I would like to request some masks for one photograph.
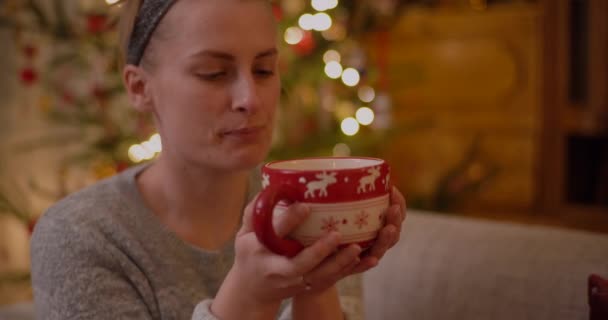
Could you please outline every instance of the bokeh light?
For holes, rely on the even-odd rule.
[[[374,120],[375,115],[372,109],[371,109],[367,107],[360,107],[356,112],[356,118],[359,123],[363,125],[370,125]]]
[[[339,79],[342,74],[343,68],[340,63],[339,63],[335,61],[330,61],[332,62],[327,63],[324,70],[327,76],[333,79]]]
[[[353,136],[358,133],[360,127],[359,124],[355,118],[349,117],[344,119],[341,123],[341,129],[344,134],[349,136]]]
[[[360,77],[359,73],[356,69],[352,68],[346,68],[342,74],[342,80],[345,85],[350,86],[352,87],[357,85],[360,81]]]

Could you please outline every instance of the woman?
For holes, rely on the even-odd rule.
[[[139,111],[153,113],[162,140],[163,152],[153,164],[134,168],[73,195],[54,206],[40,220],[32,239],[32,272],[35,301],[39,318],[50,319],[273,319],[282,311],[283,317],[297,319],[339,319],[353,308],[341,307],[335,283],[349,275],[363,272],[375,266],[386,250],[398,241],[406,203],[397,191],[393,193],[386,226],[376,244],[364,258],[359,258],[361,249],[355,245],[336,251],[339,234],[330,233],[292,259],[273,254],[259,243],[250,225],[251,205],[242,210],[247,199],[249,172],[265,158],[269,149],[280,88],[277,66],[276,27],[268,2],[260,0],[147,0],[142,3],[130,0],[124,5],[123,34],[126,63],[123,69],[124,83],[133,106]],[[276,228],[284,236],[307,216],[308,210],[304,205],[294,205]],[[290,297],[290,308],[281,308],[281,302]]]

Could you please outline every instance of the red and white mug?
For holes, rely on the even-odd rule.
[[[364,249],[370,247],[384,223],[384,214],[389,205],[392,185],[390,179],[390,168],[386,161],[378,158],[356,157],[319,157],[277,161],[265,164],[262,168],[262,190],[254,205],[253,224],[256,235],[260,241],[273,252],[290,257],[297,255],[304,247],[312,244],[327,232],[336,231],[341,234],[341,245],[358,244]],[[273,227],[273,216],[286,213],[288,205],[295,202],[305,203],[311,210],[311,215],[286,238],[278,237]]]

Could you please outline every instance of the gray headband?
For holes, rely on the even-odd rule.
[[[144,0],[138,12],[128,46],[127,60],[127,64],[139,65],[151,37],[153,33],[164,16],[169,10],[176,0]]]

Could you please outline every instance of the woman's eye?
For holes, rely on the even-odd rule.
[[[259,69],[255,71],[256,74],[263,77],[269,77],[274,75],[274,71],[269,69]]]
[[[219,80],[223,78],[227,75],[227,72],[221,71],[220,72],[202,73],[197,75],[201,78],[205,80],[213,81],[215,80]]]

